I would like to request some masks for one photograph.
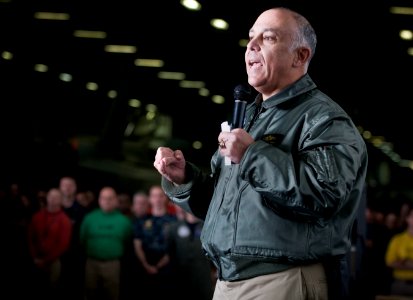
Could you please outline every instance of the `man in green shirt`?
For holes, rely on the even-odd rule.
[[[111,187],[103,187],[100,191],[98,201],[99,207],[93,211],[86,215],[81,225],[80,236],[80,240],[84,248],[86,257],[85,274],[85,287],[86,299],[90,300],[99,299],[117,300],[119,297],[121,266],[121,259],[125,253],[126,247],[132,238],[132,224],[129,218],[122,214],[118,208],[118,198],[115,189]]]

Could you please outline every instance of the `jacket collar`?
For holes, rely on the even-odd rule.
[[[308,73],[307,73],[295,82],[286,87],[285,89],[264,101],[262,101],[262,94],[258,94],[255,99],[255,103],[258,104],[262,102],[262,106],[263,108],[267,109],[273,106],[278,105],[289,100],[290,99],[294,98],[299,95],[303,94],[313,89],[318,88],[314,82],[311,78]]]

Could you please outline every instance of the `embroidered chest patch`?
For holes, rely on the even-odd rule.
[[[262,137],[261,140],[269,144],[274,145],[279,145],[282,139],[282,135],[278,134],[267,134]]]

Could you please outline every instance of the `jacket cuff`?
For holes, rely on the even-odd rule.
[[[194,167],[192,164],[187,162],[186,164],[185,171],[186,183],[181,184],[177,185],[163,177],[162,176],[161,183],[162,187],[167,194],[171,196],[178,197],[181,195],[185,194],[191,189],[193,185],[194,173],[193,167]]]

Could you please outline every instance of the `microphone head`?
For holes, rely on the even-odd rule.
[[[234,99],[239,100],[246,101],[248,102],[251,97],[251,89],[249,85],[239,84],[234,89]]]

